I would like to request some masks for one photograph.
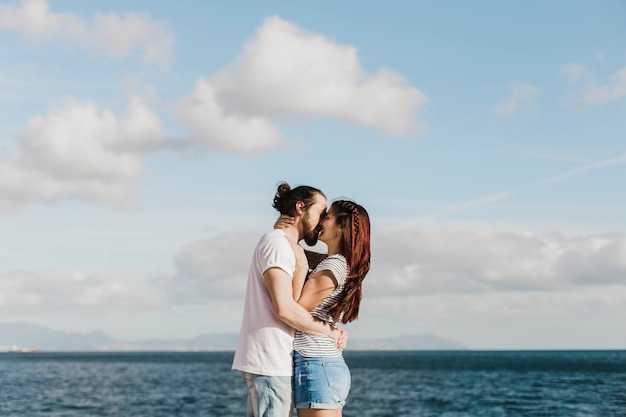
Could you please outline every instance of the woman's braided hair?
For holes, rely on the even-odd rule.
[[[330,210],[335,214],[337,224],[343,231],[342,236],[343,238],[341,252],[348,264],[348,273],[340,300],[329,309],[329,314],[337,321],[348,323],[357,319],[362,295],[362,282],[370,268],[370,224],[368,212],[361,206],[349,200],[338,200],[332,203]]]

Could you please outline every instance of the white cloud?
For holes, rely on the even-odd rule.
[[[100,276],[96,274],[77,271],[72,273],[57,273],[28,270],[9,270],[0,272],[0,311],[7,313],[35,313],[45,311],[81,310],[86,311],[150,309],[161,305],[161,300],[155,292],[151,292],[145,288],[139,290],[118,280]]]
[[[603,85],[600,85],[593,83],[585,87],[576,102],[577,105],[584,107],[591,107],[622,99],[622,98],[626,97],[626,66],[609,77],[608,82]]]
[[[134,49],[141,49],[143,61],[154,62],[164,66],[168,64],[174,43],[174,39],[163,23],[152,20],[148,14],[136,13],[126,13],[123,17],[114,13],[110,14],[97,14],[94,19],[93,26],[93,32],[90,36],[92,42],[103,46],[111,58],[123,58],[131,54]]]
[[[488,293],[502,291],[552,291],[583,285],[605,285],[611,283],[626,285],[626,234],[591,234],[572,237],[549,233],[504,231],[482,228],[478,229],[426,229],[389,233],[379,233],[372,238],[373,261],[368,283],[371,293],[375,296],[393,295],[399,297],[429,293],[453,294],[458,293]]]
[[[476,294],[580,291],[584,288],[626,284],[626,234],[609,234],[599,233],[568,237],[561,234],[529,231],[505,231],[483,227],[453,229],[445,228],[426,228],[402,231],[377,232],[372,237],[372,267],[365,284],[369,298],[402,298],[436,294],[457,295]],[[203,302],[225,298],[243,298],[248,268],[254,247],[259,237],[253,233],[237,232],[191,243],[177,252],[174,260],[176,273],[158,283],[174,301],[181,304]]]
[[[47,0],[22,0],[19,7],[4,4],[0,4],[0,29],[16,31],[31,39],[39,41],[45,41],[53,39],[64,39],[80,43],[90,50],[103,50],[109,57],[117,59],[128,57],[134,50],[140,50],[144,61],[153,62],[165,67],[169,62],[174,40],[165,23],[153,20],[148,13],[126,13],[121,16],[115,13],[105,14],[97,13],[91,22],[70,12],[51,12]]]
[[[597,236],[592,239],[586,239],[579,243],[578,248],[570,249],[563,253],[555,267],[556,272],[569,281],[579,283],[589,283],[626,284],[626,236],[619,234],[608,234],[604,236]]]
[[[46,116],[32,117],[19,137],[17,150],[8,158],[0,160],[0,209],[9,210],[18,208],[30,200],[53,201],[68,198],[104,201],[119,204],[127,204],[132,201],[135,193],[134,182],[144,174],[138,154],[159,146],[166,138],[157,118],[142,99],[135,97],[131,99],[126,116],[120,117],[108,110],[99,110],[95,104],[71,101],[62,106],[53,107]]]
[[[252,232],[232,232],[212,238],[196,241],[180,249],[174,256],[174,262],[176,271],[174,275],[158,280],[158,284],[172,301],[176,303],[186,304],[205,303],[212,300],[223,299],[243,298],[247,279],[247,275],[254,248],[261,234]]]
[[[366,73],[360,64],[356,48],[337,44],[318,34],[308,33],[291,23],[275,17],[266,20],[257,33],[257,37],[246,45],[244,55],[229,68],[215,78],[220,99],[230,111],[281,117],[333,116],[351,122],[377,127],[390,134],[399,135],[408,132],[412,125],[416,110],[428,100],[422,92],[409,86],[401,75],[389,70],[381,70],[374,76]]]
[[[22,0],[19,8],[5,4],[0,4],[0,28],[17,31],[30,38],[40,40],[44,40],[51,37],[72,37],[81,38],[86,36],[87,29],[84,22],[77,16],[71,13],[66,12],[62,13],[54,13],[50,12],[48,4],[46,0]]]
[[[624,306],[626,299],[626,285],[608,285],[601,287],[587,287],[583,290],[541,291],[506,291],[477,294],[432,294],[410,295],[402,298],[378,296],[373,289],[366,288],[363,301],[364,305],[363,313],[369,321],[375,317],[385,316],[388,321],[390,314],[394,317],[393,321],[402,320],[415,323],[424,320],[432,321],[447,320],[461,321],[471,316],[481,317],[483,322],[497,322],[501,319],[508,320],[515,319],[530,322],[534,319],[545,319],[549,317],[575,318],[592,316],[596,314],[618,317],[626,317]]]
[[[391,231],[375,233],[372,238],[373,263],[371,271],[364,283],[364,297],[360,319],[356,326],[366,325],[363,336],[375,329],[378,336],[385,332],[395,335],[409,331],[432,332],[474,342],[483,347],[509,346],[487,331],[494,326],[506,326],[511,320],[521,327],[548,320],[546,331],[565,325],[579,325],[582,319],[592,324],[607,318],[624,317],[626,292],[626,233],[592,233],[570,236],[554,233],[476,228],[436,228],[395,232]],[[251,256],[260,233],[235,231],[229,233],[192,242],[178,250],[174,257],[174,272],[152,281],[132,284],[127,279],[81,272],[69,273],[39,272],[19,270],[0,272],[0,311],[8,313],[61,313],[65,311],[83,311],[95,314],[113,310],[149,312],[164,308],[207,308],[209,321],[217,321],[216,331],[236,331],[241,310]],[[511,346],[535,348],[542,344],[537,339],[529,338]],[[555,337],[549,341],[557,346],[571,346]],[[462,330],[470,326],[476,332],[472,338]]]
[[[570,82],[573,82],[578,80],[586,74],[586,70],[584,66],[574,63],[570,63],[565,65],[561,68],[561,76]]]
[[[473,349],[531,349],[584,348],[593,349],[622,348],[626,341],[620,327],[626,316],[626,285],[608,285],[601,287],[589,287],[557,291],[498,292],[477,294],[423,294],[418,296],[394,297],[376,297],[373,291],[365,291],[360,320],[348,329],[352,337],[368,336],[374,331],[395,335],[411,332],[430,333],[449,336]]]
[[[207,145],[223,150],[236,153],[252,153],[277,146],[285,142],[283,135],[272,121],[262,116],[250,116],[227,113],[218,101],[211,81],[207,79],[202,79],[197,82],[196,88],[191,95],[174,106],[174,111],[178,116],[191,130],[192,140],[197,143]]]
[[[510,86],[511,93],[508,99],[498,104],[494,109],[494,113],[502,116],[511,117],[515,115],[524,107],[532,105],[538,96],[540,91],[538,87],[532,85],[519,83],[515,83]]]
[[[400,74],[384,69],[372,76],[362,68],[358,58],[356,48],[337,44],[321,35],[303,31],[295,25],[274,16],[266,20],[259,30],[256,37],[245,45],[243,56],[216,75],[199,80],[193,93],[176,106],[178,116],[189,125],[196,141],[234,152],[253,152],[283,143],[283,136],[274,124],[281,119],[296,118],[334,117],[347,122],[373,127],[393,136],[399,136],[414,133],[416,113],[428,100],[420,90],[410,86]]]
[[[364,283],[364,297],[359,321],[347,329],[354,337],[383,336],[392,336],[408,332],[432,333],[449,336],[476,348],[606,347],[619,346],[619,339],[590,342],[566,337],[555,331],[565,326],[581,329],[588,326],[587,335],[598,322],[624,317],[626,295],[626,234],[587,233],[576,236],[530,231],[497,230],[485,226],[470,228],[436,228],[415,230],[376,232],[372,237],[372,268]],[[157,283],[170,302],[180,306],[193,305],[220,306],[228,311],[227,317],[239,316],[242,308],[250,257],[259,235],[237,232],[191,243],[178,251],[175,257],[175,273]],[[546,338],[529,337],[538,326],[550,336]],[[492,328],[503,329],[495,335]],[[231,328],[236,330],[237,322]]]

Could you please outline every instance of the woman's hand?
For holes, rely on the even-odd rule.
[[[276,221],[274,225],[274,229],[279,229],[286,228],[290,226],[295,224],[295,218],[287,215],[281,215]]]

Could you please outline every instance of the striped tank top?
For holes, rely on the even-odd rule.
[[[342,294],[346,277],[348,273],[348,266],[345,257],[339,254],[335,254],[329,256],[320,262],[316,268],[311,272],[310,277],[320,271],[327,270],[331,272],[337,281],[337,287],[316,307],[311,312],[312,316],[321,321],[329,323],[334,326],[336,323],[328,312],[331,306],[335,304],[340,298]],[[338,349],[334,340],[327,337],[310,335],[300,331],[296,331],[294,342],[294,350],[306,357],[340,357],[342,352]]]

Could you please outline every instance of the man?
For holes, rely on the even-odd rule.
[[[255,250],[249,271],[242,324],[232,368],[241,372],[248,390],[247,417],[286,417],[292,415],[293,340],[296,329],[311,334],[333,338],[341,346],[346,343],[341,330],[332,328],[327,325],[313,319],[309,312],[293,299],[292,277],[296,266],[296,256],[290,242],[297,242],[303,239],[309,245],[315,245],[319,232],[318,225],[326,212],[327,202],[323,193],[318,189],[307,186],[300,186],[292,189],[285,182],[278,186],[273,205],[280,213],[294,218],[293,223],[284,228],[273,230],[262,236]]]

